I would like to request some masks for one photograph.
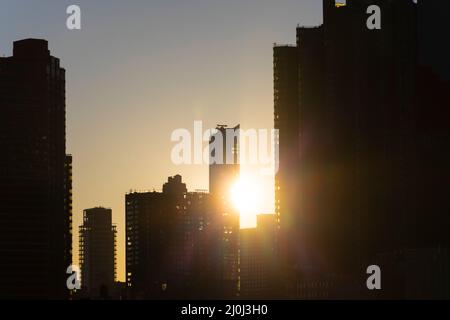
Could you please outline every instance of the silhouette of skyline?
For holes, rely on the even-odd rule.
[[[191,129],[194,120],[204,120],[204,127],[214,128],[218,121],[241,124],[242,128],[273,128],[273,110],[272,55],[269,49],[273,42],[290,42],[292,29],[298,23],[313,25],[321,23],[321,1],[263,0],[236,1],[208,0],[178,1],[78,1],[82,11],[82,31],[68,31],[65,25],[67,3],[50,0],[41,0],[38,7],[27,0],[5,0],[1,2],[0,19],[0,28],[6,32],[0,33],[0,56],[11,56],[13,41],[26,38],[41,38],[49,41],[52,52],[63,59],[64,65],[70,71],[67,75],[67,150],[74,155],[73,170],[77,177],[73,182],[74,212],[73,226],[81,225],[83,209],[101,205],[113,209],[113,222],[118,226],[118,279],[125,281],[125,237],[123,195],[131,189],[142,190],[158,190],[169,175],[181,174],[190,190],[208,189],[208,169],[207,165],[179,167],[170,162],[170,133],[177,128]],[[261,182],[269,195],[258,211],[262,213],[273,213],[273,177],[261,178]],[[74,228],[73,252],[76,262],[78,255],[78,229]]]
[[[261,68],[249,78],[250,68],[222,53],[226,42],[208,47],[207,31],[200,52],[192,43],[180,42],[193,55],[179,64],[160,64],[181,54],[173,46],[172,56],[159,59],[150,42],[134,35],[132,44],[117,43],[117,52],[104,43],[101,63],[91,58],[84,65],[61,68],[59,59],[50,54],[47,40],[29,37],[14,42],[13,55],[0,58],[2,130],[0,143],[6,154],[2,159],[1,183],[4,200],[1,206],[1,289],[14,298],[66,298],[65,269],[73,262],[82,266],[84,296],[75,292],[72,298],[114,298],[149,299],[211,298],[374,299],[449,298],[448,263],[450,256],[450,239],[446,184],[450,176],[450,150],[448,61],[434,51],[442,45],[436,37],[430,37],[432,12],[449,6],[438,2],[355,0],[338,5],[332,0],[322,0],[323,25],[290,27],[295,44],[274,44],[261,29],[249,48],[262,50],[255,60],[271,69],[270,76]],[[241,152],[236,136],[233,144],[223,143],[224,158],[232,154],[234,163],[178,167],[170,160],[170,131],[190,127],[197,118],[207,123],[242,123],[235,127],[219,125],[209,141],[211,159],[213,142],[247,126],[279,129],[275,144],[280,156],[278,172],[258,182],[265,190],[258,204],[258,229],[241,230],[237,206],[231,202],[233,186],[242,172],[250,169],[235,163]],[[375,264],[384,271],[383,291],[368,291],[365,267]],[[381,30],[369,30],[365,23],[368,3],[379,4],[383,13]],[[77,136],[66,132],[66,98],[75,110],[72,124],[79,129]],[[73,92],[67,77],[73,68],[77,77],[88,79],[77,83]],[[158,9],[173,12],[185,7],[178,2]],[[213,16],[218,8],[194,1]],[[228,53],[240,57],[247,55],[232,45]],[[220,85],[232,81],[231,74],[241,81],[236,87]],[[170,176],[160,192],[155,190],[162,177]],[[66,148],[66,138],[77,137],[73,148]],[[230,74],[223,70],[227,61],[236,67]],[[191,68],[203,64],[196,72],[186,73],[180,66]],[[96,26],[103,31],[110,21],[106,18]],[[91,80],[87,69],[99,66]],[[92,256],[90,250],[105,252],[104,260],[97,254]],[[116,223],[120,239],[116,256]],[[79,220],[79,206],[83,208],[83,225]],[[123,49],[129,54],[125,60],[119,58]],[[136,4],[130,8],[133,13],[144,4]],[[266,80],[271,80],[272,88],[265,87]],[[132,191],[153,188],[153,192]],[[272,105],[266,113],[261,106]],[[115,202],[122,203],[116,213]],[[115,91],[127,94],[118,98]],[[150,51],[133,51],[140,47]]]

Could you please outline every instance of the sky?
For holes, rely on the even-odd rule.
[[[0,0],[0,56],[11,56],[13,41],[26,38],[39,38],[48,40],[52,55],[60,58],[62,67],[66,68],[67,152],[73,155],[73,199],[74,263],[78,262],[78,227],[81,223],[83,209],[100,206],[113,208],[113,221],[118,227],[118,280],[124,281],[125,265],[124,238],[125,194],[131,190],[160,190],[169,175],[181,174],[189,190],[208,189],[208,167],[204,165],[175,165],[171,160],[171,151],[175,144],[170,138],[173,131],[183,127],[193,132],[194,121],[203,121],[204,131],[219,124],[240,125],[244,129],[273,129],[273,67],[272,50],[273,44],[294,44],[297,25],[320,25],[322,6],[319,0],[89,0],[72,1],[52,0]],[[264,191],[258,209],[259,213],[274,213],[273,176],[255,176],[257,183]],[[66,8],[73,3],[81,7],[81,30],[67,30],[66,25]],[[256,168],[247,168],[248,172],[254,173]]]

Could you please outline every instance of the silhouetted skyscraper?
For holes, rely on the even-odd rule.
[[[209,195],[204,192],[188,192],[181,176],[177,175],[169,178],[163,187],[163,192],[130,193],[126,195],[126,281],[133,298],[204,298],[208,296],[208,292],[217,287],[214,283],[213,265],[215,252],[213,244],[216,238],[210,209]]]
[[[240,297],[248,299],[275,298],[279,298],[280,290],[280,284],[279,273],[280,267],[276,249],[276,236],[277,232],[276,215],[257,215],[257,227],[252,229],[240,229]]]
[[[68,195],[69,182],[66,176],[65,123],[65,70],[60,67],[59,59],[50,55],[47,40],[27,39],[14,42],[13,57],[0,58],[0,148],[2,153],[0,163],[0,298],[66,298],[69,292],[66,287],[66,270],[71,259],[70,252],[71,243],[70,224],[70,201]]]
[[[297,226],[299,199],[298,174],[299,152],[299,119],[298,96],[298,55],[296,46],[275,46],[273,51],[274,57],[273,63],[274,71],[274,103],[275,121],[274,125],[275,129],[279,130],[276,139],[276,144],[279,154],[279,169],[275,177],[275,211],[280,230],[280,252],[283,252],[283,257],[292,262],[293,258],[288,256],[293,252],[297,242],[293,237],[297,236]]]
[[[220,283],[221,292],[219,297],[226,298],[231,298],[236,296],[238,292],[239,262],[239,238],[240,224],[239,213],[232,203],[231,198],[231,191],[233,184],[237,182],[240,174],[239,155],[239,137],[240,127],[228,128],[225,126],[218,126],[215,134],[211,136],[210,143],[209,186],[212,204],[212,210],[214,214],[214,224],[218,233],[218,239],[216,251],[217,257],[216,266]]]
[[[419,0],[417,12],[418,20],[418,30],[419,48],[420,64],[429,66],[433,71],[437,75],[447,82],[447,85],[450,85],[450,62],[448,57],[450,56],[450,47],[445,39],[445,31],[448,30],[448,20],[450,9],[450,1],[432,0]]]
[[[275,127],[279,129],[280,167],[276,180],[276,207],[280,222],[280,243],[288,262],[305,284],[311,278],[315,284],[333,275],[333,281],[348,277],[346,283],[356,283],[358,287],[332,292],[339,297],[346,297],[344,291],[351,295],[368,296],[363,270],[374,262],[379,253],[401,251],[411,248],[430,248],[449,245],[449,238],[443,230],[450,227],[449,219],[445,213],[448,205],[440,191],[446,188],[441,176],[450,178],[449,169],[443,164],[448,158],[449,125],[439,119],[448,119],[448,112],[441,105],[449,105],[448,88],[431,70],[419,65],[418,48],[428,47],[418,37],[417,5],[410,0],[390,1],[353,0],[337,7],[335,1],[324,0],[324,25],[317,27],[298,27],[297,32],[297,48],[276,47],[274,52],[275,112]],[[369,30],[365,24],[369,15],[365,12],[371,3],[381,7],[381,30]],[[403,277],[396,282],[401,286],[406,287]],[[424,287],[423,296],[429,296]],[[292,102],[297,95],[297,103]]]
[[[66,155],[65,162],[65,213],[65,224],[66,228],[65,239],[65,249],[66,265],[68,266],[72,264],[72,245],[73,227],[73,223],[72,219],[73,215],[73,192],[72,188],[73,180],[73,173],[72,169],[73,165],[73,159],[72,155]]]
[[[116,228],[112,223],[112,210],[101,207],[83,210],[83,223],[79,228],[79,235],[80,239],[79,246],[82,290],[84,295],[90,298],[106,298],[106,295],[110,295],[115,290],[116,270]]]

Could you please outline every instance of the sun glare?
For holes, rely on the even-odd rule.
[[[244,222],[255,217],[258,213],[258,204],[260,193],[260,189],[258,185],[249,177],[241,176],[234,184],[231,189],[231,199],[234,206],[239,212],[244,225],[247,224]]]

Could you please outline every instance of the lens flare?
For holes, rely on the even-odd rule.
[[[230,191],[231,193],[231,199],[234,206],[239,212],[242,217],[247,217],[257,215],[259,195],[259,186],[255,183],[248,177],[241,176],[233,185]]]

